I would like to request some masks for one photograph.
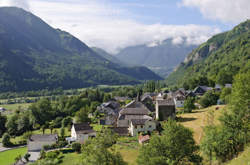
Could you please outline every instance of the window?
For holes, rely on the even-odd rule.
[[[143,128],[143,125],[141,125],[141,128]]]
[[[149,125],[149,129],[150,128],[153,126]]]
[[[137,126],[135,126],[135,129],[137,129]]]

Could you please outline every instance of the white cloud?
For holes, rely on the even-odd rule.
[[[180,36],[175,38],[172,40],[172,43],[178,45],[178,44],[182,44],[184,41],[184,39]]]
[[[188,44],[199,44],[205,41],[214,34],[220,32],[220,30],[213,27],[197,25],[175,25],[153,24],[150,25],[138,22],[133,19],[134,17],[138,17],[126,10],[112,6],[108,1],[104,0],[59,0],[55,1],[43,0],[30,0],[29,3],[31,11],[38,16],[54,27],[67,31],[74,35],[90,46],[94,46],[102,48],[111,53],[115,53],[121,49],[129,46],[133,46],[142,44],[155,45],[151,43],[159,43],[168,38],[174,38],[176,42],[179,38],[186,37]]]
[[[198,8],[203,15],[205,17],[209,19],[223,21],[221,22],[228,23],[238,23],[250,18],[250,0],[183,0],[180,4],[181,6],[192,7]]]
[[[0,6],[13,6],[22,8],[26,10],[29,10],[29,5],[28,0],[1,0],[0,2]]]

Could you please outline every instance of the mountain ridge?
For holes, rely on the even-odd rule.
[[[250,57],[250,19],[233,28],[232,30],[222,33],[216,35],[211,38],[206,42],[202,44],[196,49],[191,52],[187,57],[176,69],[167,79],[167,82],[172,85],[176,83],[180,85],[184,83],[187,83],[193,79],[204,76],[213,81],[222,85],[226,83],[232,83],[233,78],[237,73],[242,71],[249,67],[250,63],[249,61]]]
[[[46,88],[55,88],[62,87],[66,89],[71,88],[76,88],[99,85],[100,84],[114,85],[121,84],[131,84],[140,83],[140,80],[157,80],[162,78],[146,68],[137,68],[136,72],[133,68],[122,67],[104,58],[96,53],[85,44],[67,32],[58,29],[54,29],[41,19],[38,17],[22,9],[14,7],[0,7],[0,63],[0,91],[11,91],[34,90]]]
[[[197,46],[193,45],[190,45],[186,44],[186,40],[187,39],[183,38],[183,43],[177,44],[173,44],[173,39],[167,39],[162,42],[162,43],[154,45],[155,46],[143,45],[132,46],[122,49],[118,54],[114,55],[121,61],[127,64],[134,65],[138,65],[145,66],[149,68],[155,72],[163,77],[167,77],[179,63],[183,61],[188,53],[190,53]]]

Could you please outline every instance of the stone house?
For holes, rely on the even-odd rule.
[[[153,131],[156,130],[156,125],[155,121],[154,121],[151,119],[132,119],[130,122],[129,127],[128,129],[131,136],[135,136],[139,134],[137,133],[148,133]]]
[[[115,124],[119,114],[120,108],[120,104],[118,102],[114,101],[110,101],[105,103],[104,103],[97,107],[97,109],[102,115],[103,113],[103,117],[100,120],[100,124],[103,125],[113,125]]]
[[[150,111],[148,109],[142,108],[126,108],[122,109],[119,113],[119,116],[117,122],[117,127],[128,127],[131,120],[134,119],[151,119],[153,118],[149,116]]]
[[[176,108],[180,108],[184,107],[184,103],[186,98],[184,97],[186,96],[176,96],[175,98],[174,96],[174,101]]]
[[[176,113],[175,104],[173,99],[166,99],[164,100],[157,100],[155,106],[156,106],[155,110],[156,108],[156,119],[162,121],[167,120],[169,117],[174,119],[176,115]]]

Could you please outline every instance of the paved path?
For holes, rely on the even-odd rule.
[[[36,161],[36,159],[37,161],[40,156],[40,152],[28,152],[30,155],[29,161],[32,162]]]

